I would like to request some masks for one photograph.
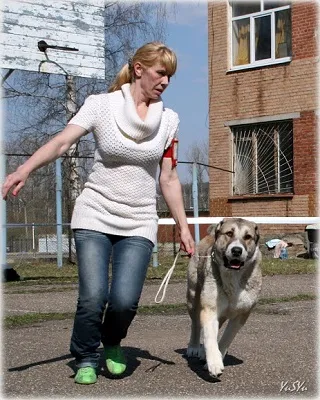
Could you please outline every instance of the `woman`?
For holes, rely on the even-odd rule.
[[[31,172],[63,155],[81,136],[93,131],[96,147],[93,167],[83,190],[75,204],[71,224],[74,233],[78,264],[79,284],[79,295],[70,348],[78,369],[75,378],[75,383],[90,384],[97,382],[97,369],[99,360],[98,347],[103,343],[107,368],[111,374],[120,375],[126,370],[126,359],[120,346],[135,315],[157,234],[156,189],[156,179],[157,167],[160,162],[160,187],[180,233],[181,249],[190,254],[194,254],[194,243],[188,227],[182,199],[181,187],[176,170],[172,147],[177,135],[179,120],[176,113],[164,107],[160,96],[168,85],[171,77],[175,72],[177,63],[175,53],[161,43],[151,42],[141,47],[118,74],[108,93],[89,96],[77,114],[69,122],[65,129],[37,151],[12,174],[8,176],[3,186],[2,193],[5,200],[10,190],[16,197]],[[110,292],[108,286],[108,264],[112,255],[112,279]]]

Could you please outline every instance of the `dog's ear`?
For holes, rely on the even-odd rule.
[[[224,219],[218,223],[215,229],[215,239],[217,239],[220,232],[222,226],[225,221],[225,219]]]
[[[257,225],[255,225],[255,243],[258,244],[260,237],[259,229]]]
[[[213,224],[209,226],[207,230],[207,234],[213,236],[214,236],[215,225]]]

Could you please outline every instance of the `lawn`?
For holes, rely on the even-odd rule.
[[[61,283],[76,283],[78,278],[76,265],[65,263],[62,268],[58,268],[54,262],[46,262],[32,261],[22,262],[21,259],[18,265],[13,265],[13,267],[23,280],[18,282],[7,282],[5,285],[52,284]],[[278,275],[301,274],[314,274],[317,270],[318,260],[293,258],[284,260],[270,258],[263,260],[262,265],[263,275]],[[150,282],[154,281],[157,282],[163,278],[173,263],[173,257],[169,257],[161,260],[161,264],[157,267],[153,267],[151,263],[147,275],[147,280]],[[188,259],[184,257],[179,257],[174,271],[170,280],[177,280],[186,279],[186,275]]]

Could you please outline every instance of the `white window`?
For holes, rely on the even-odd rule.
[[[233,139],[233,168],[234,172],[233,183],[233,195],[264,194],[287,193],[293,193],[293,125],[292,120],[285,120],[285,121],[266,123],[242,125],[232,127]]]
[[[235,0],[230,2],[232,13],[232,69],[242,69],[250,67],[260,66],[286,62],[290,61],[292,52],[291,39],[291,9],[290,2],[285,0],[279,1],[271,1],[263,0],[252,2]]]

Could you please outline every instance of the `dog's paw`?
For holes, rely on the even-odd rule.
[[[224,369],[224,365],[222,359],[218,359],[211,362],[207,362],[204,367],[204,369],[208,370],[209,374],[214,377],[218,377],[219,376],[223,373]]]
[[[199,358],[201,360],[205,360],[205,352],[203,346],[188,346],[186,354],[188,358],[195,357]]]

